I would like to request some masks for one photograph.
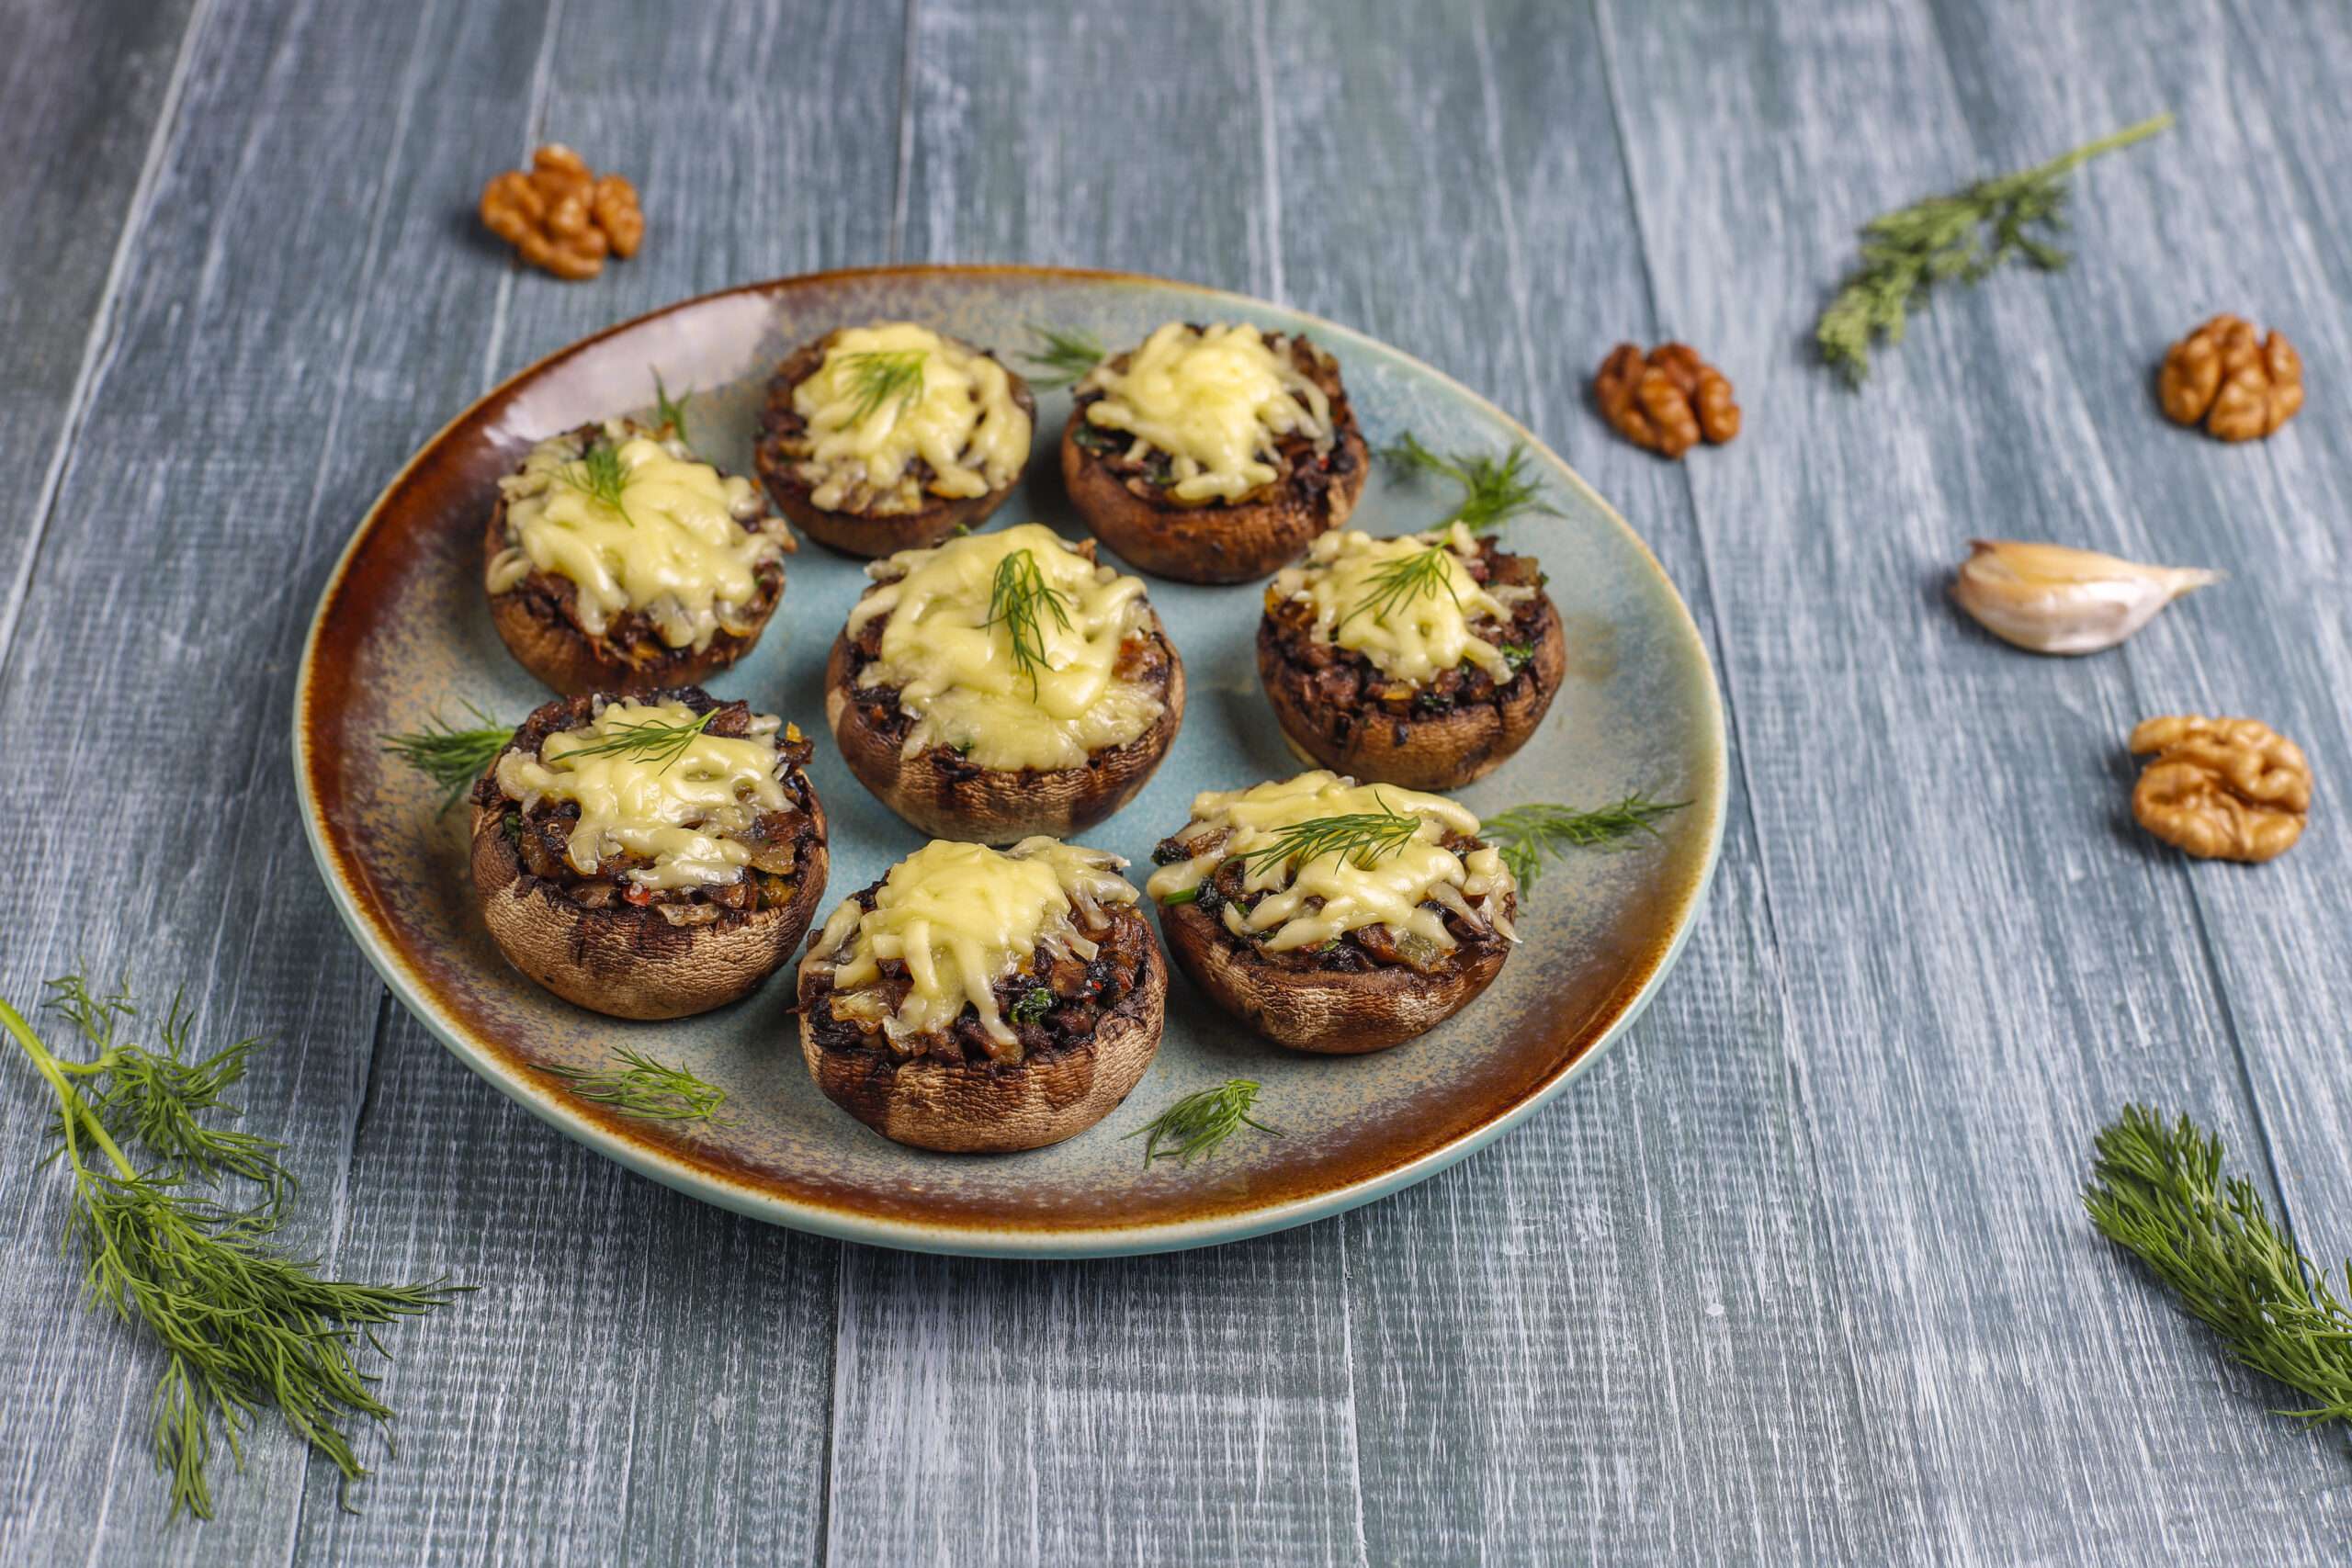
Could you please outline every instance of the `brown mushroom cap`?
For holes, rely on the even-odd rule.
[[[1505,687],[1499,702],[1472,704],[1446,712],[1394,719],[1372,704],[1349,709],[1317,701],[1293,676],[1272,619],[1261,619],[1257,640],[1259,673],[1280,726],[1294,746],[1315,763],[1367,783],[1385,783],[1436,793],[1453,791],[1491,773],[1518,750],[1536,731],[1566,676],[1566,654],[1561,622],[1546,596],[1543,621],[1527,670],[1532,679]]]
[[[824,809],[812,787],[807,797],[816,830],[805,860],[796,868],[793,896],[787,905],[727,913],[710,925],[674,927],[653,908],[584,908],[526,871],[501,822],[504,810],[474,807],[469,864],[477,900],[492,938],[510,963],[530,979],[573,1004],[612,1016],[640,1020],[676,1018],[708,1010],[746,996],[787,960],[810,924],[827,880],[829,863]]]
[[[1340,446],[1351,459],[1319,495],[1306,495],[1280,481],[1257,497],[1238,503],[1189,506],[1156,502],[1135,493],[1098,454],[1090,452],[1075,439],[1084,419],[1083,406],[1074,409],[1064,429],[1060,449],[1062,471],[1070,499],[1088,528],[1123,559],[1153,575],[1197,583],[1233,583],[1262,579],[1303,555],[1315,537],[1347,520],[1363,489],[1369,468],[1369,449],[1351,417],[1340,428]]]
[[[1158,945],[1147,938],[1136,987],[1102,1018],[1091,1039],[1062,1054],[1013,1064],[951,1064],[928,1055],[899,1065],[882,1052],[827,1052],[817,1043],[809,1019],[812,981],[803,962],[799,1035],[804,1059],[820,1091],[860,1121],[898,1143],[950,1153],[1006,1153],[1042,1147],[1066,1139],[1099,1122],[1132,1091],[1156,1054],[1163,1031],[1167,977]]]
[[[1125,745],[1094,753],[1083,767],[1047,771],[975,768],[932,747],[910,758],[903,755],[900,740],[874,728],[852,695],[852,647],[846,632],[836,637],[827,665],[825,700],[828,721],[851,772],[893,811],[930,837],[968,840],[1001,846],[1037,834],[1068,840],[1116,812],[1142,788],[1166,754],[1181,727],[1186,701],[1186,681],[1181,657],[1154,617],[1154,626],[1170,655],[1162,714],[1143,734]]]
[[[1217,1004],[1267,1038],[1293,1049],[1318,1054],[1358,1055],[1385,1049],[1424,1033],[1470,1003],[1492,982],[1509,954],[1510,943],[1500,941],[1464,945],[1446,971],[1428,976],[1405,966],[1384,965],[1359,971],[1320,970],[1274,964],[1233,939],[1218,919],[1190,902],[1160,907],[1162,931],[1178,966]]]
[[[885,513],[829,510],[814,504],[813,487],[796,473],[800,459],[784,451],[780,434],[770,425],[755,448],[754,467],[769,497],[788,519],[819,542],[838,552],[860,558],[881,558],[902,550],[933,547],[965,529],[977,530],[1011,493],[1021,476],[980,496],[958,499],[932,497],[916,512]],[[821,367],[831,333],[787,354],[771,378],[767,395],[771,421],[779,403],[788,410],[795,388]],[[1006,367],[1012,398],[1030,419],[1034,434],[1036,414],[1035,397],[1023,378]],[[958,339],[945,339],[975,355],[983,352]]]

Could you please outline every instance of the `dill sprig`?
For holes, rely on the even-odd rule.
[[[659,719],[617,724],[613,730],[594,740],[568,747],[560,753],[562,760],[626,755],[649,762],[659,761],[662,773],[674,764],[710,723],[719,710],[713,708],[686,722],[674,723]]]
[[[667,430],[681,443],[691,445],[686,420],[686,405],[694,394],[692,388],[673,400],[668,393],[660,372],[657,367],[652,372],[657,393],[656,411],[656,431]]]
[[[1273,1136],[1282,1136],[1278,1130],[1250,1116],[1261,1086],[1254,1080],[1238,1078],[1184,1096],[1145,1126],[1125,1135],[1148,1137],[1144,1156],[1147,1168],[1159,1158],[1174,1156],[1182,1167],[1188,1167],[1193,1158],[1213,1154],[1234,1132],[1246,1125]]]
[[[1042,371],[1028,378],[1034,387],[1048,389],[1071,385],[1091,372],[1104,357],[1107,350],[1092,333],[1080,330],[1059,330],[1032,322],[1027,329],[1040,343],[1040,348],[1021,352],[1021,358]]]
[[[2352,1418],[2352,1312],[2312,1263],[2273,1223],[2252,1182],[2241,1176],[2218,1184],[2223,1145],[2183,1115],[2169,1125],[2152,1109],[2132,1104],[2096,1137],[2097,1159],[2081,1198],[2098,1232],[2133,1254],[2177,1294],[2186,1311],[2215,1331],[2234,1360],[2306,1396],[2309,1405],[2278,1412],[2312,1424]],[[2343,1276],[2352,1292],[2352,1262]]]
[[[1463,498],[1449,521],[1460,521],[1476,535],[1489,531],[1524,513],[1560,516],[1564,514],[1543,497],[1543,480],[1527,471],[1532,457],[1523,445],[1516,444],[1499,460],[1490,455],[1458,452],[1442,455],[1430,449],[1409,429],[1381,454],[1393,466],[1408,473],[1425,473],[1453,479],[1463,490]]]
[[[512,726],[501,727],[492,716],[466,701],[464,705],[480,727],[462,729],[447,725],[436,713],[421,731],[381,735],[383,747],[442,789],[438,810],[445,812],[457,803],[511,742],[515,729]]]
[[[717,1114],[728,1097],[727,1092],[684,1069],[666,1066],[640,1053],[617,1047],[613,1054],[623,1066],[598,1069],[584,1069],[541,1064],[537,1070],[567,1081],[579,1098],[615,1108],[623,1114],[648,1120],[707,1122],[715,1125],[731,1124]]]
[[[1023,548],[1010,552],[999,561],[992,579],[989,611],[982,628],[1004,626],[1013,663],[1030,681],[1033,701],[1038,694],[1038,672],[1053,668],[1046,662],[1044,643],[1044,616],[1048,614],[1063,631],[1072,627],[1067,613],[1071,596],[1047,582],[1031,549]]]
[[[631,526],[635,526],[626,506],[626,494],[633,476],[622,461],[618,447],[608,441],[593,441],[580,458],[565,466],[559,471],[565,483],[614,512]]]
[[[1460,595],[1453,584],[1453,555],[1444,543],[1439,541],[1411,554],[1384,562],[1373,570],[1367,592],[1335,624],[1334,632],[1362,615],[1369,614],[1375,624],[1386,625],[1391,613],[1408,607],[1424,597],[1434,598],[1441,591],[1460,606]]]
[[[842,356],[841,364],[849,379],[850,389],[858,400],[852,423],[861,423],[888,403],[912,404],[923,397],[926,349],[862,351]]]
[[[1336,855],[1369,871],[1416,838],[1425,819],[1416,813],[1396,811],[1374,791],[1382,811],[1348,813],[1312,818],[1281,828],[1271,842],[1242,856],[1247,869],[1254,873],[1277,864],[1303,865],[1325,855]]]
[[[233,1141],[203,1120],[242,1072],[251,1041],[192,1064],[182,1056],[187,1015],[175,1003],[166,1050],[153,1053],[114,1040],[117,1025],[139,1015],[125,994],[96,997],[78,976],[51,982],[53,1002],[100,1051],[96,1060],[72,1061],[53,1054],[18,1010],[0,1000],[0,1021],[56,1097],[58,1157],[73,1179],[64,1243],[82,1254],[87,1300],[155,1337],[167,1357],[151,1402],[151,1433],[159,1471],[167,1477],[172,1515],[215,1516],[209,1468],[220,1439],[243,1469],[245,1436],[262,1408],[274,1405],[289,1429],[329,1458],[348,1483],[366,1476],[344,1424],[355,1416],[382,1426],[392,1415],[352,1358],[363,1339],[381,1353],[375,1328],[444,1305],[456,1288],[438,1280],[385,1287],[322,1278],[313,1264],[287,1257],[270,1245],[290,1184],[267,1140]],[[220,1175],[257,1172],[268,1197],[246,1209],[198,1194],[193,1186]],[[133,1165],[126,1148],[141,1150],[159,1163],[145,1171]]]
[[[213,1182],[233,1176],[257,1184],[274,1205],[293,1195],[296,1180],[277,1157],[284,1145],[252,1134],[206,1124],[205,1113],[238,1114],[223,1097],[243,1077],[259,1037],[246,1037],[199,1059],[188,1060],[187,1049],[192,1014],[177,992],[156,1026],[157,1044],[153,1050],[118,1040],[118,1031],[141,1017],[126,986],[101,996],[79,972],[45,981],[47,1006],[63,1014],[98,1055],[91,1063],[60,1065],[69,1075],[87,1078],[82,1099],[112,1136],[142,1146],[172,1179]],[[51,1135],[63,1137],[62,1111]]]
[[[2071,257],[2048,237],[2064,230],[2067,175],[2080,164],[2161,132],[2174,122],[2167,112],[2095,141],[2037,167],[1986,179],[1873,219],[1860,231],[1861,265],[1849,275],[1816,322],[1815,336],[1822,358],[1854,386],[1868,377],[1872,339],[1882,336],[1891,344],[1901,342],[1908,312],[1926,307],[1934,285],[1951,279],[1971,286],[2007,262],[2020,259],[2041,270],[2056,270]]]
[[[1663,803],[1637,791],[1602,807],[1582,810],[1549,804],[1527,804],[1509,808],[1483,819],[1478,836],[1496,847],[1523,895],[1538,882],[1545,858],[1580,848],[1612,848],[1637,833],[1658,837],[1656,822],[1686,807],[1688,802]]]

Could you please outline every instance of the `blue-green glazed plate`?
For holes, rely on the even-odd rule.
[[[362,521],[320,604],[304,651],[293,733],[305,828],[336,908],[396,997],[474,1071],[569,1135],[655,1179],[753,1217],[850,1240],[931,1251],[1057,1258],[1140,1253],[1226,1242],[1329,1216],[1427,1178],[1524,1121],[1628,1027],[1663,982],[1697,915],[1716,856],[1726,792],[1724,727],[1715,683],[1693,621],[1657,563],[1619,514],[1507,413],[1425,365],[1346,328],[1250,299],[1146,277],[1035,268],[914,266],[834,273],[754,285],[687,301],[606,331],[526,370],[470,407],[410,461]],[[1097,1127],[1053,1148],[1006,1156],[946,1156],[892,1145],[822,1099],[799,1059],[789,968],[741,1004],[687,1021],[629,1023],[571,1008],[508,968],[471,908],[461,812],[437,815],[433,789],[383,752],[380,738],[476,707],[517,720],[548,694],[505,652],[483,603],[478,548],[497,479],[536,439],[589,420],[651,407],[657,369],[671,389],[693,388],[692,434],[710,460],[747,474],[764,378],[788,349],[845,323],[910,318],[1018,360],[1033,322],[1087,330],[1115,349],[1169,320],[1250,321],[1310,336],[1337,355],[1362,427],[1375,448],[1409,428],[1436,448],[1531,449],[1560,517],[1525,516],[1509,525],[1510,548],[1540,558],[1567,631],[1569,674],[1535,739],[1462,798],[1482,815],[1524,800],[1598,805],[1636,790],[1690,804],[1630,851],[1577,855],[1549,869],[1519,919],[1523,941],[1485,996],[1431,1034],[1361,1058],[1294,1055],[1253,1037],[1171,976],[1164,1045],[1137,1090]],[[1205,588],[1152,581],[1149,592],[1186,663],[1192,692],[1182,730],[1159,773],[1127,807],[1085,837],[1148,869],[1150,846],[1185,822],[1192,795],[1296,773],[1254,672],[1261,587]],[[791,561],[784,604],[756,650],[709,685],[797,721],[820,740],[812,774],[831,818],[831,881],[819,918],[921,841],[850,776],[825,732],[820,684],[827,649],[865,581],[859,563],[807,545]],[[596,1067],[625,1044],[687,1067],[728,1090],[729,1124],[686,1128],[628,1119],[579,1100],[535,1064]],[[1243,1133],[1204,1161],[1147,1165],[1134,1132],[1182,1094],[1241,1076],[1263,1084],[1258,1113],[1280,1136]],[[1036,519],[1079,537],[1056,463],[1068,393],[1044,392],[1029,471],[989,526]],[[1379,468],[1350,525],[1388,534],[1440,522],[1451,491]]]

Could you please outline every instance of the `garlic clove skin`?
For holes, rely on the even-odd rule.
[[[2222,581],[2223,573],[2206,570],[2153,566],[2052,543],[1971,540],[1972,555],[1957,568],[1951,591],[1956,603],[1988,631],[2017,647],[2042,654],[2081,655],[2113,648],[2135,633],[2170,602],[2191,590]]]

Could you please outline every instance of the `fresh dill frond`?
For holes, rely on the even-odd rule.
[[[1039,348],[1020,353],[1023,359],[1042,371],[1028,378],[1034,387],[1048,389],[1071,385],[1091,372],[1104,357],[1107,350],[1092,333],[1080,330],[1062,330],[1031,322],[1027,329],[1039,342]]]
[[[1423,597],[1434,598],[1442,592],[1460,606],[1460,596],[1453,584],[1453,554],[1442,542],[1432,544],[1410,555],[1385,561],[1374,569],[1366,593],[1335,625],[1334,633],[1358,616],[1368,614],[1376,624],[1386,625],[1391,613],[1409,606]]]
[[[1184,1096],[1146,1125],[1125,1135],[1147,1137],[1144,1162],[1148,1168],[1159,1158],[1175,1157],[1181,1167],[1188,1167],[1194,1157],[1210,1156],[1243,1125],[1280,1137],[1280,1131],[1250,1116],[1261,1087],[1254,1080],[1238,1078]]]
[[[1374,792],[1384,809],[1377,812],[1348,813],[1312,818],[1281,828],[1271,842],[1243,856],[1246,868],[1254,873],[1277,864],[1303,865],[1325,855],[1335,855],[1369,871],[1382,860],[1399,852],[1417,836],[1425,820],[1419,814],[1395,811]]]
[[[858,400],[852,423],[862,423],[888,403],[910,405],[920,400],[924,392],[926,349],[862,351],[842,356],[841,363],[849,378],[850,389]]]
[[[1560,855],[1572,849],[1617,847],[1636,833],[1658,837],[1655,823],[1687,806],[1688,802],[1661,803],[1638,791],[1602,807],[1582,810],[1549,804],[1528,804],[1509,808],[1483,819],[1478,836],[1496,847],[1523,895],[1538,882],[1546,857]]]
[[[1499,459],[1489,455],[1458,452],[1442,455],[1430,448],[1409,429],[1381,453],[1384,458],[1402,472],[1431,474],[1454,480],[1463,490],[1463,497],[1449,521],[1460,521],[1475,534],[1487,533],[1513,517],[1530,513],[1561,517],[1563,513],[1543,497],[1543,480],[1527,471],[1532,459],[1524,446],[1517,443]]]
[[[468,702],[463,705],[478,722],[478,728],[460,729],[445,723],[436,713],[421,731],[381,735],[383,747],[437,785],[443,791],[438,809],[444,812],[456,804],[512,741],[514,728],[500,726],[492,716]]]
[[[157,1044],[152,1049],[117,1041],[118,1028],[140,1018],[126,987],[102,997],[92,992],[85,977],[77,972],[45,981],[47,1007],[63,1014],[98,1055],[91,1063],[65,1065],[68,1073],[88,1077],[83,1099],[117,1140],[135,1144],[160,1163],[164,1177],[212,1183],[232,1176],[255,1183],[274,1204],[292,1195],[297,1181],[278,1158],[283,1145],[249,1133],[206,1124],[207,1112],[234,1117],[239,1111],[223,1098],[245,1075],[251,1055],[263,1042],[248,1036],[199,1059],[189,1060],[187,1050],[192,1014],[178,993],[156,1025]],[[62,1137],[62,1122],[51,1133]]]
[[[1815,337],[1823,360],[1855,386],[1867,378],[1873,339],[1900,344],[1908,313],[1925,308],[1936,285],[1949,280],[1971,286],[2004,265],[2018,259],[2043,271],[2063,268],[2071,258],[2051,237],[2064,230],[2068,174],[2091,159],[2154,136],[2174,123],[2167,112],[2095,141],[2037,167],[1986,179],[1873,219],[1860,231],[1860,262],[1817,319]]]
[[[592,442],[580,458],[565,466],[559,471],[565,483],[614,512],[633,527],[635,522],[627,510],[626,494],[633,476],[622,460],[617,446],[600,440]]]
[[[270,1245],[290,1184],[266,1139],[227,1144],[203,1120],[242,1072],[250,1041],[195,1063],[184,1059],[186,1013],[174,1005],[166,1052],[151,1052],[113,1041],[116,1027],[139,1015],[123,994],[96,998],[78,976],[51,984],[58,1010],[109,1043],[95,1061],[70,1061],[52,1053],[19,1011],[0,1000],[0,1021],[56,1098],[58,1155],[72,1180],[65,1244],[82,1254],[87,1299],[157,1338],[167,1356],[151,1402],[151,1437],[174,1515],[215,1516],[209,1465],[219,1438],[243,1469],[245,1438],[258,1412],[273,1405],[294,1434],[328,1457],[348,1483],[366,1476],[344,1424],[355,1416],[382,1426],[392,1415],[352,1358],[363,1341],[381,1352],[374,1329],[445,1304],[458,1288],[438,1280],[387,1287],[329,1279]],[[215,1176],[256,1171],[272,1196],[258,1206],[241,1209],[194,1190]],[[149,1171],[133,1166],[124,1145],[147,1148],[162,1164]]]
[[[673,723],[657,718],[617,725],[612,731],[594,740],[565,748],[561,754],[565,760],[605,756],[628,756],[639,761],[660,763],[660,772],[666,772],[707,728],[718,711],[715,707],[686,722]]]
[[[656,413],[656,429],[669,431],[677,441],[692,446],[686,420],[686,405],[694,394],[692,388],[674,400],[669,395],[659,369],[655,368],[652,372],[657,392]]]
[[[1071,596],[1047,582],[1031,549],[1023,548],[1010,552],[999,561],[992,579],[989,613],[982,627],[1004,626],[1013,664],[1028,678],[1034,700],[1039,691],[1039,671],[1051,670],[1044,648],[1044,618],[1047,614],[1065,632],[1072,627],[1067,611]]]
[[[2127,1104],[2118,1120],[2097,1134],[2095,1166],[2081,1200],[2100,1234],[2132,1253],[2177,1294],[2187,1312],[2216,1332],[2233,1359],[2306,1397],[2309,1404],[2278,1412],[2310,1424],[2352,1419],[2352,1314],[2329,1280],[2272,1221],[2254,1183],[2241,1176],[2219,1182],[2223,1144],[2182,1115],[2169,1124],[2151,1108]],[[2343,1276],[2352,1289],[2352,1262]]]
[[[731,1124],[717,1114],[728,1097],[727,1091],[703,1080],[686,1069],[669,1066],[632,1049],[616,1048],[614,1055],[623,1066],[598,1069],[584,1069],[541,1064],[537,1070],[567,1081],[580,1099],[613,1107],[623,1114],[648,1120],[702,1122],[716,1125]]]

